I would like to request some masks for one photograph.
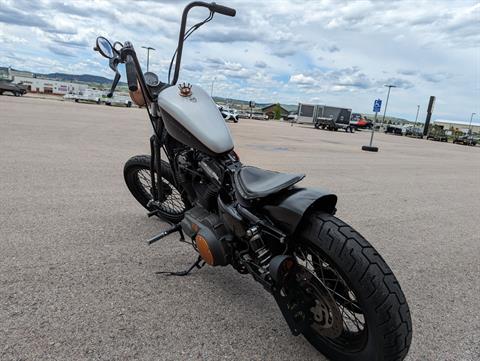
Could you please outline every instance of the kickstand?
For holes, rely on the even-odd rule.
[[[201,269],[205,264],[205,263],[199,255],[195,263],[187,270],[175,272],[161,271],[157,271],[156,274],[165,274],[168,276],[186,276],[195,268]]]

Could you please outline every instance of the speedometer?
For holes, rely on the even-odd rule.
[[[153,87],[157,86],[159,84],[159,80],[157,75],[155,73],[151,72],[145,72],[144,75],[145,81],[148,86]]]

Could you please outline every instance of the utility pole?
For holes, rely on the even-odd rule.
[[[417,110],[416,117],[414,125],[414,129],[416,129],[416,126],[418,118],[419,113],[420,105],[417,105]]]
[[[384,125],[385,119],[385,117],[387,109],[389,98],[391,88],[395,88],[397,86],[393,85],[385,85],[383,86],[388,87],[387,99],[386,100],[384,111],[382,122]]]
[[[149,70],[149,56],[150,50],[157,50],[152,47],[151,47],[147,46],[149,47],[142,46],[142,48],[147,49],[147,73]]]
[[[471,131],[473,117],[476,113],[473,112],[471,115],[471,117],[469,127],[469,135],[473,134],[472,133],[472,129]]]

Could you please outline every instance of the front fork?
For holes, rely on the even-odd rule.
[[[150,147],[151,153],[150,168],[151,186],[151,191],[153,202],[158,202],[162,199],[163,195],[162,183],[160,174],[161,170],[161,146],[160,141],[155,134],[150,137]],[[155,169],[157,169],[157,173],[155,173]]]

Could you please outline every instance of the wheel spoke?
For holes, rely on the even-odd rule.
[[[160,204],[160,210],[170,214],[174,214],[177,215],[183,213],[185,210],[185,205],[179,192],[166,178],[160,177],[161,187],[166,187],[163,189],[167,191],[171,194],[165,194],[165,199]],[[137,172],[137,176],[138,184],[142,187],[145,194],[151,199],[151,189],[152,187],[150,170],[142,169]]]
[[[360,333],[365,329],[365,319],[362,310],[358,304],[356,295],[348,286],[346,282],[334,267],[334,266],[324,260],[318,253],[310,247],[298,247],[296,251],[297,258],[302,265],[325,287],[327,291],[334,300],[338,307],[342,318],[343,331],[355,334]],[[313,284],[310,284],[320,296],[322,294]]]

